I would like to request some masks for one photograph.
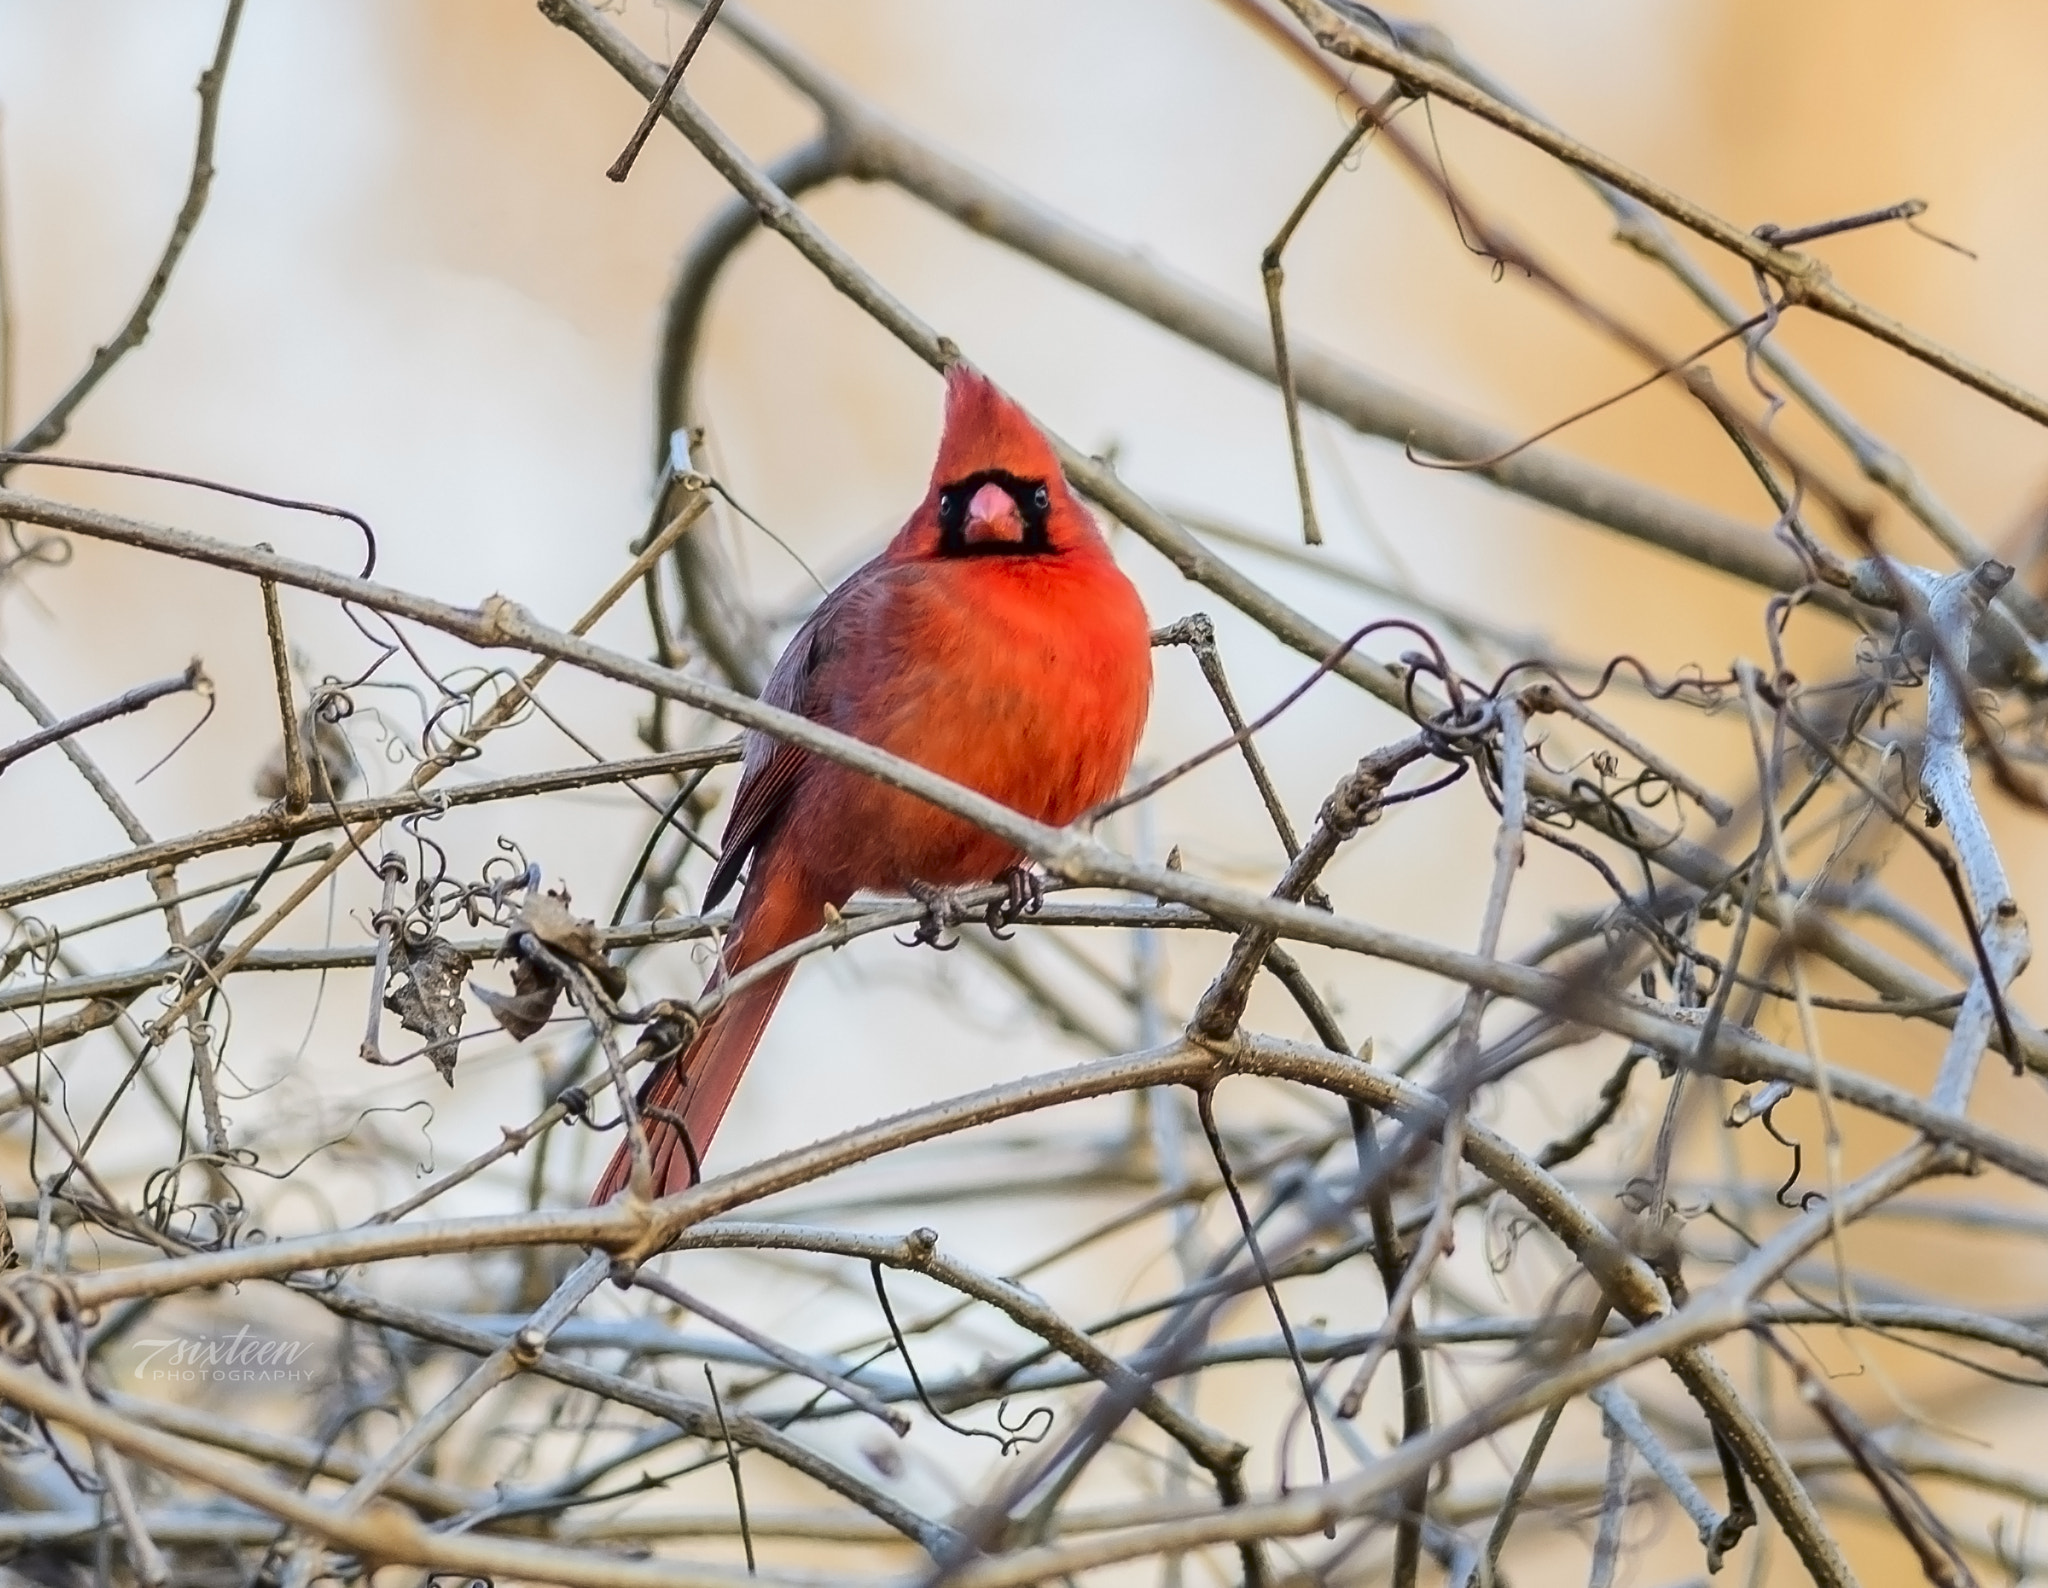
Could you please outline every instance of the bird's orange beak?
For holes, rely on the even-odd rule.
[[[968,545],[999,543],[1021,543],[1025,536],[1025,527],[1018,506],[1008,490],[992,480],[981,485],[968,503],[962,536]]]

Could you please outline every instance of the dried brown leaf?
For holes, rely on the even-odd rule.
[[[403,1028],[430,1041],[425,1053],[446,1082],[452,1085],[458,1038],[467,1011],[459,993],[472,964],[469,955],[437,935],[416,946],[408,944],[402,935],[393,943],[391,981],[383,1004],[400,1019]]]

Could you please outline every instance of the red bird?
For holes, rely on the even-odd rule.
[[[761,698],[916,763],[1044,823],[1063,826],[1116,792],[1126,778],[1147,714],[1151,680],[1148,623],[1136,590],[1115,563],[1095,521],[1071,492],[1050,445],[1025,414],[981,374],[956,363],[948,376],[943,434],[928,494],[886,549],[832,592],[797,633],[775,667]],[[716,905],[753,858],[714,985],[822,926],[826,906],[840,907],[861,888],[919,895],[1008,878],[1021,883],[1023,855],[1009,844],[915,797],[754,731],[747,736],[742,776],[704,904]],[[660,1065],[639,1094],[657,1196],[687,1189],[787,984],[793,965],[747,988],[718,1010],[679,1058]],[[619,1148],[592,1197],[600,1205],[627,1187],[633,1169],[629,1142]]]

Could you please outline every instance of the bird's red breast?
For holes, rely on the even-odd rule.
[[[992,382],[962,363],[949,373],[944,429],[928,493],[886,549],[833,591],[795,635],[773,672],[762,698],[910,760],[1044,823],[1063,826],[1117,791],[1128,772],[1146,718],[1152,672],[1144,608],[1088,511],[1072,494],[1046,437]],[[723,854],[707,889],[706,906],[717,902],[753,860],[723,960],[728,975],[818,928],[824,912],[862,889],[901,891],[916,883],[950,888],[991,881],[1023,858],[1012,846],[919,799],[759,734],[750,734]],[[643,1092],[659,1195],[686,1188],[787,979],[783,975],[733,999]],[[632,1165],[623,1146],[594,1197],[604,1202],[624,1187]]]

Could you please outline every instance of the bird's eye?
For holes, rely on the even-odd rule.
[[[960,516],[960,493],[956,490],[946,490],[941,493],[939,500],[939,513],[942,523],[951,523]]]
[[[1033,506],[1040,512],[1048,510],[1050,505],[1050,499],[1048,487],[1042,483],[1035,488],[1032,498]]]

